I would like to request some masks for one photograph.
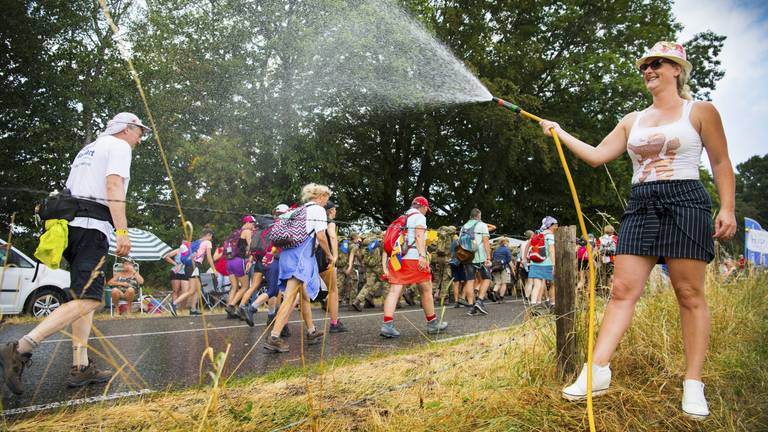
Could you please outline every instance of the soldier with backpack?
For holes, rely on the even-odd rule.
[[[239,316],[235,308],[243,293],[248,287],[247,274],[249,267],[250,258],[248,253],[256,221],[254,217],[250,215],[246,215],[242,219],[243,224],[240,228],[233,231],[227,238],[224,243],[224,252],[227,259],[227,271],[229,275],[231,286],[229,293],[228,300],[225,310],[229,319],[239,319]]]
[[[362,270],[361,253],[361,239],[360,235],[356,233],[352,233],[349,239],[341,242],[339,249],[339,256],[337,262],[337,282],[340,293],[340,298],[342,303],[351,304],[357,294],[356,286]]]
[[[451,285],[451,272],[449,264],[451,253],[451,244],[453,236],[457,229],[453,226],[441,226],[437,231],[437,239],[427,247],[431,255],[431,262],[434,268],[435,284],[435,298],[449,297]]]
[[[383,260],[384,259],[383,250],[381,246],[382,240],[375,236],[371,235],[364,238],[361,245],[360,252],[362,262],[365,268],[365,284],[356,297],[352,304],[354,309],[361,312],[365,304],[373,306],[373,298],[376,292],[384,292],[385,296],[390,287],[381,279],[384,273]]]
[[[385,299],[383,324],[379,335],[388,338],[400,337],[400,333],[394,326],[394,313],[404,285],[413,284],[418,284],[421,290],[421,302],[427,322],[427,333],[434,334],[443,331],[447,326],[447,322],[441,322],[435,313],[434,302],[432,291],[432,276],[429,265],[426,247],[426,213],[432,211],[426,198],[418,196],[412,200],[411,208],[388,227],[384,237],[384,248],[389,256],[386,269],[386,276],[390,284],[390,290]]]

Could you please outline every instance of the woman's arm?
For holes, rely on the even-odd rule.
[[[735,178],[731,162],[728,154],[727,143],[720,115],[714,105],[708,102],[699,102],[694,105],[693,116],[699,120],[701,138],[709,158],[720,200],[720,209],[715,221],[715,238],[725,240],[732,238],[736,231],[735,206]]]
[[[330,248],[332,252],[333,259],[334,263],[338,258],[338,241],[336,231],[336,226],[334,222],[329,222],[327,228],[330,238]]]
[[[174,250],[165,255],[163,258],[165,261],[172,265],[174,265],[177,263],[172,259],[179,253],[179,249],[178,248]]]
[[[134,272],[134,276],[139,285],[143,285],[144,283],[144,279],[137,270]]]
[[[562,129],[557,123],[547,120],[543,120],[540,125],[547,136],[551,136],[551,130],[553,127],[563,143],[578,157],[593,167],[596,167],[616,159],[626,150],[629,132],[635,117],[636,113],[631,113],[624,117],[617,125],[603,140],[597,147],[585,143]]]
[[[326,229],[316,232],[316,236],[319,245],[328,258],[332,260],[332,264],[336,262],[331,251],[330,246],[328,242],[327,236],[325,234]]]

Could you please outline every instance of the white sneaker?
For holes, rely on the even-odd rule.
[[[563,389],[562,397],[570,401],[580,401],[587,399],[587,366],[585,363],[575,383]],[[607,392],[611,379],[611,371],[609,365],[604,366],[592,365],[592,376],[593,382],[592,395],[593,397],[601,395]]]
[[[704,384],[700,381],[689,379],[683,381],[683,387],[682,410],[688,417],[699,420],[705,419],[709,414],[708,404],[704,395]]]

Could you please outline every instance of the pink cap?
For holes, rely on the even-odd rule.
[[[251,215],[246,215],[241,219],[242,223],[255,223],[256,221],[256,219]]]

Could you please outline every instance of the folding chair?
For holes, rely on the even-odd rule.
[[[228,298],[228,294],[231,287],[228,278],[224,278],[224,283],[220,284],[218,279],[214,273],[200,273],[200,279],[203,303],[211,310],[220,305],[225,305]]]

